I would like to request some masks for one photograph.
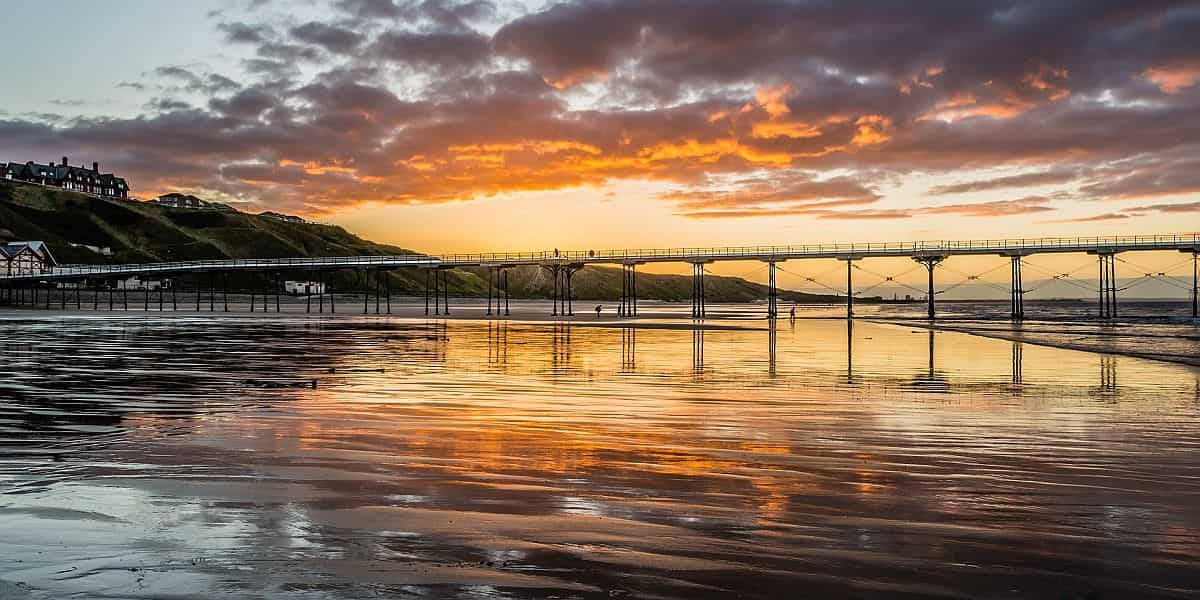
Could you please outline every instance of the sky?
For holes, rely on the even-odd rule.
[[[429,252],[772,244],[1196,232],[1200,227],[1200,10],[1199,2],[1018,0],[967,2],[720,0],[521,2],[506,0],[192,0],[188,2],[59,0],[50,30],[39,11],[7,11],[0,53],[23,59],[0,80],[0,160],[93,162],[128,179],[141,199],[176,190],[257,210],[280,210],[343,226],[367,238]]]

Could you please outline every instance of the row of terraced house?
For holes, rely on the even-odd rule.
[[[93,162],[90,170],[84,166],[70,166],[68,157],[64,156],[61,163],[50,162],[45,165],[31,161],[24,163],[0,163],[0,180],[9,180],[55,187],[105,197],[127,199],[129,195],[129,186],[125,179],[110,173],[101,173],[97,162]]]

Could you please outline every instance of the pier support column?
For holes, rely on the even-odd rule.
[[[637,290],[636,263],[627,263],[621,265],[622,275],[622,290],[620,302],[618,306],[618,316],[623,316],[628,317],[637,316],[638,312],[637,302],[638,298]]]
[[[362,292],[363,302],[362,314],[368,314],[368,305],[371,291],[370,282],[369,271],[363,270],[358,272],[359,286]]]
[[[776,280],[776,263],[773,261],[769,261],[768,264],[768,316],[769,319],[775,319],[778,315],[777,301],[778,291]]]
[[[1192,318],[1200,318],[1200,250],[1184,250],[1181,252],[1189,252],[1192,254],[1193,272],[1193,284],[1191,290],[1191,312]]]
[[[704,319],[706,315],[705,277],[705,270],[704,263],[696,261],[693,265],[692,313],[692,318],[697,319]]]
[[[390,291],[390,273],[385,271],[383,275],[385,298],[385,308],[387,314],[391,314]]]
[[[1011,265],[1011,292],[1010,296],[1011,312],[1011,318],[1014,320],[1022,320],[1024,315],[1023,308],[1023,294],[1024,294],[1021,270],[1022,264],[1022,259],[1020,255],[1014,255],[1010,257]]]
[[[1114,319],[1117,315],[1117,290],[1115,271],[1115,253],[1098,253],[1100,286],[1099,287],[1099,315],[1101,319]]]
[[[448,269],[442,271],[442,283],[444,312],[445,316],[450,314],[448,284]]]
[[[488,267],[488,286],[487,309],[486,316],[492,316],[492,304],[493,294],[495,287],[495,283],[494,279],[497,271],[494,268]]]
[[[926,267],[928,274],[927,300],[928,304],[927,315],[930,320],[934,319],[936,315],[935,301],[934,276],[934,269],[947,257],[943,256],[919,256],[912,259]]]
[[[319,313],[323,314],[324,310],[325,300],[324,271],[318,271],[318,283],[317,287],[319,304]]]
[[[846,290],[847,294],[846,307],[846,319],[853,319],[854,315],[854,309],[853,311],[854,301],[853,278],[854,261],[860,260],[860,257],[847,256],[838,258],[837,260],[845,261],[847,266],[846,277]]]
[[[509,286],[508,269],[504,269],[499,272],[501,274],[504,294],[504,312],[505,316],[510,316],[509,303],[511,297]],[[496,311],[500,311],[498,307]],[[499,295],[498,300],[499,302]]]

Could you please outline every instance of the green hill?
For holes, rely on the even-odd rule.
[[[415,254],[412,250],[364,240],[337,226],[288,222],[269,217],[236,212],[172,208],[144,202],[97,199],[81,194],[37,186],[0,182],[0,240],[44,240],[61,264],[134,263],[204,259]],[[616,300],[622,281],[620,268],[587,266],[573,278],[575,298],[582,300]],[[683,275],[654,275],[642,273],[637,277],[640,298],[683,301],[691,296],[691,277]],[[706,280],[707,298],[715,302],[764,300],[767,286],[732,277],[709,276]],[[511,269],[509,279],[513,298],[546,298],[552,293],[552,278],[537,266]],[[452,296],[485,296],[488,290],[486,269],[455,269],[447,275]],[[425,274],[417,270],[398,270],[389,273],[393,293],[420,295],[424,290]],[[334,291],[358,290],[360,275],[348,270],[326,278]],[[834,296],[807,294],[780,290],[782,301],[815,302],[839,302]],[[232,286],[251,284],[253,276],[245,275],[229,279]],[[112,248],[112,256],[101,255],[81,245]]]

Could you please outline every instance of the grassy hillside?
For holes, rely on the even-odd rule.
[[[0,181],[0,240],[45,240],[60,263],[102,264],[233,258],[266,258],[405,254],[413,250],[363,240],[338,226],[292,223],[250,214],[173,208],[135,201],[100,200],[76,193]],[[614,300],[620,295],[621,269],[606,267],[585,267],[573,279],[576,298],[583,300]],[[646,299],[687,300],[691,292],[691,276],[638,274],[639,296]],[[710,301],[747,301],[766,298],[766,286],[731,277],[708,276],[706,290]],[[552,292],[552,278],[536,266],[510,270],[509,281],[514,298],[545,298]],[[488,273],[483,269],[455,269],[448,276],[452,295],[485,296]],[[425,274],[416,270],[401,270],[389,273],[393,293],[423,294]],[[343,271],[326,278],[337,292],[359,288],[359,274]],[[784,301],[836,301],[833,297],[781,291]],[[104,256],[70,243],[112,248],[113,256]],[[253,276],[245,275],[229,282],[234,286],[250,284]]]

